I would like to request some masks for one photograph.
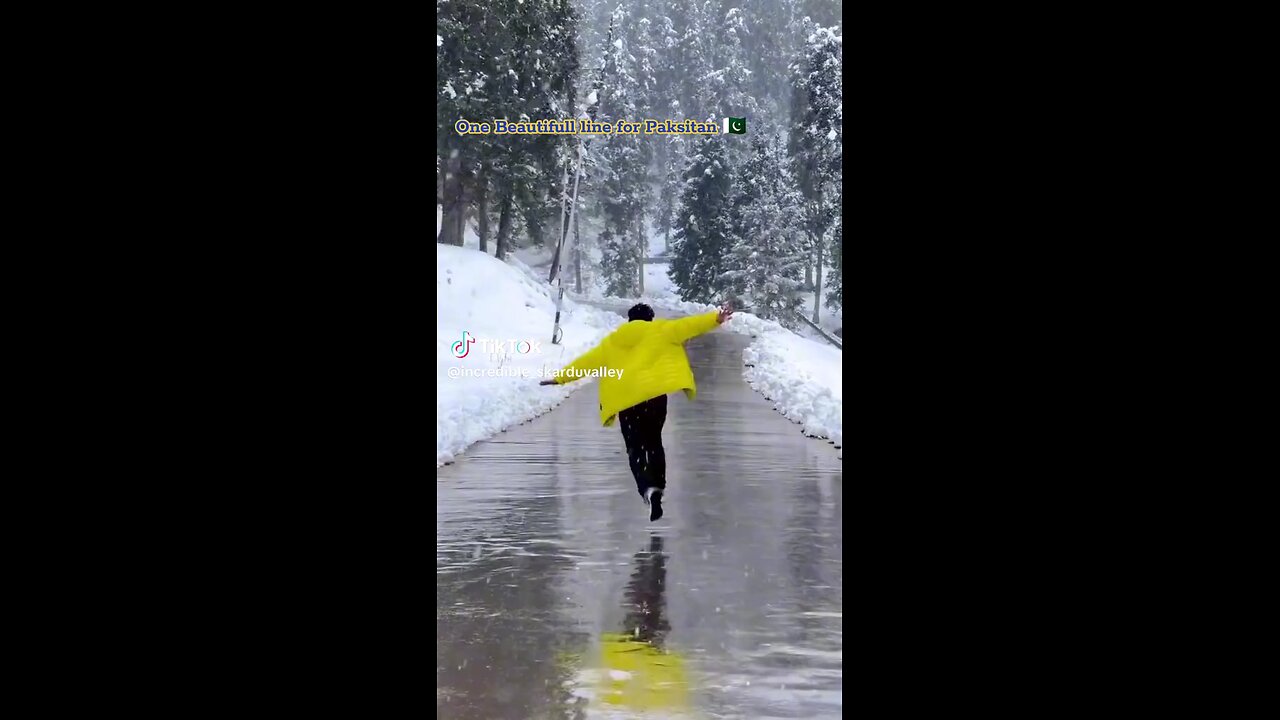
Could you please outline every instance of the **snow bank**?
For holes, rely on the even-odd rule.
[[[725,327],[736,332],[753,335],[756,339],[743,352],[744,377],[750,385],[773,403],[776,410],[792,421],[802,425],[802,430],[807,436],[830,439],[838,447],[842,447],[842,351],[824,341],[818,342],[802,337],[774,322],[763,320],[751,314],[736,315]]]
[[[551,410],[572,392],[595,383],[581,382],[563,386],[538,386],[538,371],[558,369],[586,350],[625,320],[618,315],[577,304],[566,295],[561,317],[562,345],[550,345],[555,309],[550,286],[535,279],[533,271],[516,259],[509,264],[474,250],[437,244],[437,412],[437,467],[451,460],[470,445]],[[512,346],[511,340],[529,342],[529,348]],[[454,344],[465,357],[455,357]],[[474,341],[463,344],[464,332]],[[475,376],[478,372],[504,376]]]

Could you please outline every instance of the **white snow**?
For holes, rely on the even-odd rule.
[[[748,314],[740,314],[724,326],[736,332],[749,332],[757,338],[743,353],[744,379],[767,399],[773,401],[775,409],[790,420],[801,425],[805,435],[833,440],[835,446],[842,446],[842,351],[834,346],[802,337],[773,322]]]
[[[649,255],[654,256],[660,255],[666,252],[666,241],[663,234],[656,229],[652,223],[646,223],[648,228],[648,249]]]
[[[838,135],[833,127],[826,136],[828,140],[834,140]]]
[[[573,392],[594,384],[591,380],[562,386],[539,386],[538,370],[553,370],[564,366],[625,320],[620,315],[580,305],[565,297],[561,315],[562,345],[550,344],[555,310],[550,287],[517,259],[506,263],[470,249],[437,244],[437,411],[437,467],[452,460],[468,446],[551,410]],[[518,340],[541,343],[540,352],[520,353],[508,345],[500,352],[486,352],[481,340]],[[450,347],[462,340],[464,331],[476,339],[463,359],[455,357]],[[501,377],[463,376],[462,371],[494,371],[528,375]]]
[[[589,94],[587,98],[587,102],[588,106],[596,103],[598,98],[596,90],[592,90]]]
[[[441,47],[443,43],[441,35],[437,35],[437,47]]]
[[[659,303],[670,303],[679,299],[668,275],[669,264],[662,263],[660,264],[646,264],[644,286],[646,298]]]

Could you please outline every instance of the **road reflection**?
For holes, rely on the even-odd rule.
[[[628,611],[624,624],[625,628],[636,640],[649,643],[660,648],[670,627],[664,616],[665,604],[664,593],[665,589],[667,556],[663,551],[663,537],[655,534],[651,538],[649,548],[634,555],[635,570],[628,585],[625,607]]]
[[[665,639],[671,628],[665,617],[666,564],[668,559],[663,550],[663,537],[656,534],[651,537],[648,548],[634,555],[634,570],[624,596],[625,616],[622,633],[603,633],[602,638],[602,661],[605,672],[601,675],[602,685],[597,696],[602,703],[642,711],[677,711],[689,708],[689,685],[684,658],[665,648]]]

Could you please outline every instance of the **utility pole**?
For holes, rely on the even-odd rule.
[[[552,344],[559,344],[563,334],[560,325],[560,319],[564,294],[563,275],[560,271],[560,263],[564,242],[568,233],[562,232],[559,245],[553,265],[553,273],[557,286],[556,308],[553,331]],[[570,216],[567,224],[562,214],[562,224],[566,230],[571,227],[576,218],[579,182],[581,175],[582,156],[585,152],[580,139],[578,145],[578,170],[575,176],[572,203],[569,208]]]
[[[565,220],[566,204],[568,200],[567,190],[568,172],[568,165],[567,162],[562,174],[562,192],[560,237],[563,237],[565,233]],[[561,243],[558,242],[552,260],[549,279],[549,283],[554,282],[559,262],[559,254],[561,251]]]
[[[560,269],[563,256],[563,249],[570,229],[575,226],[577,215],[579,186],[586,153],[586,148],[580,132],[577,137],[576,169],[574,175],[573,192],[567,221],[564,214],[562,200],[561,230],[552,264],[551,279],[557,284],[555,316],[551,344],[559,344],[563,334],[560,324],[560,320],[564,296],[563,277]],[[588,106],[588,117],[594,121],[599,104],[607,61],[607,50],[592,90],[596,101]],[[611,47],[614,28],[612,18],[606,39],[605,48]]]

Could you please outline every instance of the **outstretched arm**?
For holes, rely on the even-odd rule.
[[[708,332],[732,317],[733,311],[727,302],[720,310],[667,322],[664,329],[669,339],[673,342],[681,343],[699,335]]]
[[[556,377],[540,381],[539,385],[565,384],[581,378],[587,373],[574,372],[580,370],[588,370],[600,367],[603,363],[604,355],[602,342],[573,361],[562,369]]]

